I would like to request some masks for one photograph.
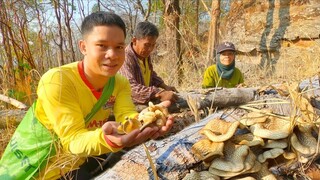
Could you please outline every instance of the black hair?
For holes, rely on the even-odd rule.
[[[147,21],[142,21],[144,22],[139,22],[136,27],[134,33],[134,37],[138,39],[140,39],[148,36],[157,37],[159,36],[159,32],[157,27],[153,24],[152,23]]]
[[[91,32],[94,27],[97,26],[110,26],[114,25],[117,26],[123,30],[125,38],[126,36],[126,27],[124,22],[121,18],[121,17],[114,13],[102,11],[98,11],[100,12],[95,12],[87,16],[86,16],[81,25],[81,32],[82,36],[84,36],[89,32]]]

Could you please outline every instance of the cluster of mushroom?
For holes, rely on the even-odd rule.
[[[120,124],[117,129],[119,134],[125,134],[129,133],[134,130],[137,129],[143,130],[146,127],[152,125],[150,124],[155,124],[160,127],[166,124],[167,118],[169,114],[167,108],[160,105],[159,104],[155,105],[151,102],[149,102],[147,108],[141,111],[137,117],[133,118],[125,117],[126,121]]]
[[[291,118],[274,115],[271,110],[265,109],[255,112],[251,112],[243,116],[239,121],[229,122],[219,119],[211,120],[200,132],[205,137],[193,145],[191,150],[196,157],[204,162],[208,169],[207,171],[197,172],[193,171],[187,175],[184,179],[203,179],[200,177],[211,175],[211,179],[225,179],[249,177],[252,179],[277,179],[269,170],[268,164],[270,164],[269,159],[276,159],[277,163],[285,163],[297,161],[304,163],[316,153],[317,142],[316,138],[312,135],[312,131],[315,126],[313,123],[307,123],[301,119],[293,122]]]

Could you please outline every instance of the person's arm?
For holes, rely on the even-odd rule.
[[[39,81],[38,94],[38,103],[43,110],[45,115],[39,116],[47,119],[43,120],[48,124],[44,124],[44,125],[55,132],[65,150],[73,154],[77,154],[81,156],[98,155],[105,153],[118,151],[122,147],[111,147],[106,141],[101,128],[98,128],[94,130],[87,130],[84,119],[86,114],[83,113],[83,109],[79,103],[79,99],[84,98],[79,96],[75,87],[76,80],[68,77],[62,72],[55,72],[57,73],[47,75]]]
[[[137,73],[139,70],[135,69],[138,68],[135,63],[134,65],[132,62],[133,60],[126,59],[125,63],[124,63],[119,72],[129,80],[131,86],[132,94],[132,99],[136,102],[142,104],[144,104],[148,102],[152,99],[156,97],[154,96],[160,91],[156,86],[152,86],[148,87],[144,85],[143,79],[139,79]]]
[[[131,98],[131,90],[130,85],[127,79],[126,79],[122,76],[118,76],[118,78],[116,79],[118,86],[115,93],[116,93],[116,100],[113,108],[116,121],[118,122],[122,122],[124,121],[126,116],[132,118],[134,118],[138,113],[136,110],[135,106],[132,101]]]

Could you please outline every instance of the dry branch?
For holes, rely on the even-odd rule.
[[[27,107],[26,105],[21,102],[18,102],[20,101],[14,99],[1,94],[0,95],[0,100],[12,105],[20,109],[26,109]]]

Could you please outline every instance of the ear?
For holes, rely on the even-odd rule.
[[[133,46],[134,44],[135,46],[137,39],[136,37],[133,37],[131,43],[132,41]]]
[[[80,40],[78,44],[80,51],[83,55],[86,55],[86,42],[84,40]]]

